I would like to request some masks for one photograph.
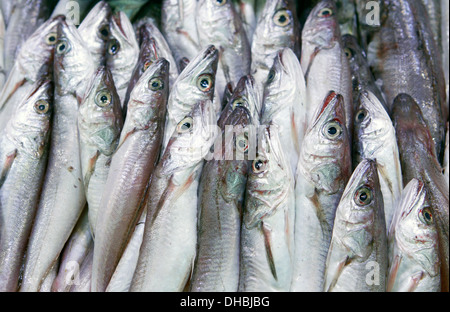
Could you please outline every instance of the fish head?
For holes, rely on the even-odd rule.
[[[166,107],[169,90],[169,63],[166,59],[160,58],[153,62],[143,73],[135,85],[130,95],[130,99],[127,106],[127,123],[129,127],[135,130],[140,129],[146,129],[150,127],[161,127],[164,123],[166,111]]]
[[[431,276],[435,276],[439,274],[440,270],[440,261],[438,247],[438,235],[434,217],[434,213],[429,203],[428,193],[426,185],[421,181],[417,179],[412,179],[403,190],[389,233],[390,239],[394,239],[401,253],[412,259],[417,263]]]
[[[356,37],[349,34],[344,34],[341,39],[344,51],[345,55],[346,55],[352,70],[357,72],[360,68],[364,68],[366,61],[367,56],[364,51],[360,46]]]
[[[39,158],[43,155],[49,140],[51,129],[51,121],[53,110],[53,92],[54,90],[52,81],[48,78],[38,80],[33,85],[30,93],[26,95],[18,105],[14,113],[15,115],[11,122],[10,127],[7,131],[12,131],[21,135],[13,135],[18,141],[16,146],[20,146],[21,151],[35,158]]]
[[[316,189],[327,194],[334,194],[345,187],[347,181],[351,174],[351,157],[349,137],[345,123],[345,114],[343,97],[331,90],[324,100],[322,105],[318,107],[314,118],[305,135],[302,145],[299,164],[299,169],[306,178],[314,185]]]
[[[80,131],[80,136],[82,133],[86,135],[85,139],[98,149],[101,153],[108,156],[112,155],[117,145],[120,134],[123,124],[122,112],[119,97],[116,90],[111,72],[106,66],[100,66],[91,78],[87,88],[86,94],[80,104],[78,112],[78,125],[85,131]]]
[[[180,121],[183,117],[191,111],[193,105],[201,100],[213,100],[215,87],[215,80],[218,63],[218,51],[212,44],[211,46],[206,47],[192,60],[188,64],[175,81],[170,92],[170,97],[168,105],[168,109],[169,117],[176,122]],[[186,98],[186,94],[190,94],[190,96]]]
[[[194,105],[190,113],[185,116],[176,126],[163,155],[161,161],[160,174],[165,175],[171,175],[178,172],[182,175],[189,174],[196,168],[210,151],[218,133],[218,128],[216,124],[215,110],[211,100],[201,100]]]
[[[78,29],[82,38],[83,38],[91,52],[92,56],[96,59],[96,64],[103,64],[105,56],[107,43],[110,33],[109,25],[112,13],[110,5],[104,1],[100,1],[92,8],[83,20]]]
[[[106,49],[107,55],[107,65],[112,68],[125,68],[128,66],[133,66],[134,59],[135,51],[139,51],[139,46],[134,29],[129,19],[125,13],[120,11],[112,15],[110,26],[110,35]]]
[[[273,215],[282,204],[286,202],[288,196],[293,189],[293,179],[290,167],[287,162],[279,139],[277,126],[269,125],[264,127],[259,134],[258,145],[258,149],[255,160],[253,160],[248,179],[247,190],[248,196],[252,200],[247,202],[246,209],[248,216],[245,226],[249,228],[255,227],[265,218]]]
[[[336,230],[342,230],[340,240],[346,248],[362,262],[366,260],[370,255],[375,247],[376,240],[386,235],[384,212],[384,205],[377,169],[376,160],[364,159],[357,167],[350,178],[341,198],[340,203],[336,211]]]
[[[335,1],[331,0],[322,0],[312,9],[304,25],[302,32],[302,40],[308,41],[310,43],[314,46],[320,48],[331,48],[340,38],[340,31],[337,19],[337,10]]]
[[[82,98],[86,89],[87,83],[95,70],[95,68],[93,60],[89,50],[77,29],[73,24],[69,24],[64,21],[58,25],[58,40],[55,49],[54,67],[55,85],[56,87],[55,92],[60,95],[72,94],[80,98]]]
[[[65,21],[65,16],[59,15],[48,20],[36,29],[36,30],[23,44],[18,55],[15,64],[19,65],[19,70],[28,80],[35,81],[40,73],[49,73],[51,72],[55,46],[58,39],[57,30],[59,25]]]

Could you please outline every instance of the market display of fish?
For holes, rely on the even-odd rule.
[[[0,0],[0,292],[212,292],[216,293],[273,292],[449,292],[449,0],[159,0]]]

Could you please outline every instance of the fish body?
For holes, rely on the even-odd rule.
[[[383,199],[375,160],[364,159],[354,171],[345,189],[340,202],[336,210],[333,232],[327,259],[324,291],[333,292],[386,292],[386,277],[388,257],[387,234],[384,216]]]
[[[289,291],[291,283],[294,257],[294,230],[295,208],[294,182],[290,166],[284,155],[282,147],[277,135],[276,127],[266,126],[260,135],[257,155],[252,164],[247,183],[246,197],[241,230],[241,250],[239,288],[239,292],[256,292]]]
[[[389,264],[388,284],[387,291],[392,292],[438,292],[441,290],[439,249],[437,228],[433,220],[434,216],[430,210],[427,194],[427,189],[424,183],[414,178],[407,185],[403,191],[401,199],[398,204],[395,217],[389,233]]]
[[[191,273],[196,253],[197,235],[198,187],[204,159],[218,134],[215,125],[215,113],[211,100],[205,100],[197,103],[189,114],[179,122],[160,161],[155,170],[148,190],[147,211],[144,234],[137,265],[131,285],[130,291],[135,292],[160,291],[178,292],[183,290]]]
[[[346,185],[351,175],[351,149],[345,124],[344,100],[341,96],[331,91],[316,112],[316,116],[313,123],[309,126],[303,141],[297,169],[296,187],[295,191],[296,201],[295,224],[295,252],[293,276],[291,291],[323,291],[324,285],[326,260],[332,233],[336,209]]]
[[[22,103],[17,103],[15,111],[1,135],[0,143],[0,153],[2,169],[0,183],[0,291],[16,291],[18,287],[19,275],[39,200],[39,196],[43,183],[49,150],[51,127],[51,120],[53,108],[53,84],[48,78],[34,83],[32,92],[22,99]]]
[[[386,223],[386,227],[388,230],[392,220],[397,202],[403,189],[403,179],[395,129],[392,124],[391,119],[378,99],[374,94],[369,91],[362,91],[358,101],[359,105],[356,110],[355,119],[353,150],[353,162],[355,167],[364,159],[372,159],[376,160],[384,206],[384,212]]]

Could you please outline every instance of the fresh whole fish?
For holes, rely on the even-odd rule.
[[[196,22],[197,0],[162,0],[161,19],[161,23],[162,31],[171,49],[177,65],[184,56],[191,61],[200,53],[201,49],[198,38]]]
[[[178,123],[187,115],[191,112],[193,106],[201,100],[213,100],[215,87],[215,79],[218,63],[218,50],[213,46],[208,46],[201,51],[195,58],[191,60],[184,70],[180,74],[174,84],[169,95],[167,106],[167,114],[164,138],[162,146],[162,153],[163,153]]]
[[[392,292],[437,292],[441,290],[440,269],[441,265],[440,260],[438,232],[436,226],[433,213],[430,207],[427,188],[424,183],[417,179],[413,178],[407,185],[403,191],[401,199],[398,204],[394,221],[389,233],[389,269],[387,291]]]
[[[345,122],[344,100],[342,96],[331,91],[323,101],[322,105],[316,112],[316,116],[306,132],[302,145],[297,169],[296,186],[295,192],[296,198],[295,227],[295,252],[293,276],[291,291],[323,291],[324,285],[326,259],[331,238],[336,209],[346,185],[351,175],[351,148]]]
[[[351,138],[352,133],[353,117],[353,105],[350,66],[342,44],[339,26],[337,20],[337,10],[334,1],[330,0],[321,0],[313,9],[309,15],[302,31],[302,46],[301,63],[305,78],[307,89],[307,94],[306,99],[308,104],[307,113],[307,122],[312,124],[315,112],[322,104],[323,100],[331,89],[342,96],[344,101],[345,117],[345,125]]]
[[[92,291],[99,292],[105,291],[129,239],[141,211],[141,203],[144,197],[146,188],[159,156],[163,136],[168,90],[168,84],[169,62],[164,59],[159,59],[147,69],[136,84],[130,96],[127,115],[120,137],[118,146],[112,158],[109,172],[99,206],[96,227],[92,280]]]
[[[132,25],[125,13],[119,11],[119,12],[113,15],[110,24],[110,35],[106,51],[106,65],[111,71],[118,94],[123,108],[128,85],[139,57],[139,45]]]
[[[289,0],[267,0],[261,14],[257,19],[257,23],[253,37],[251,48],[251,56],[252,60],[250,73],[254,76],[257,82],[263,84],[266,80],[275,58],[279,50],[285,48],[291,48],[296,55],[300,57],[300,34],[296,11],[296,5],[295,1]]]
[[[101,201],[102,196],[107,179],[113,154],[118,146],[121,130],[123,126],[123,120],[120,100],[115,88],[112,76],[108,68],[101,66],[90,79],[85,95],[78,109],[78,130],[80,146],[81,167],[85,192],[87,201],[89,208],[89,222],[93,237],[95,237],[97,216]]]
[[[441,282],[443,291],[448,291],[449,287],[448,272],[449,266],[448,262],[449,248],[449,191],[448,186],[442,173],[442,169],[437,159],[430,131],[425,121],[419,106],[412,97],[406,94],[400,94],[395,98],[393,106],[392,118],[396,133],[400,156],[403,175],[403,182],[405,186],[414,178],[419,180],[424,183],[427,190],[428,203],[430,207],[437,229],[439,241],[439,256],[441,260]]]
[[[384,217],[383,200],[375,160],[364,159],[354,171],[345,189],[340,202],[336,210],[333,232],[327,259],[324,290],[330,292],[385,292],[386,287],[387,257],[387,232]]]
[[[247,176],[251,161],[247,159],[250,142],[248,126],[252,126],[252,117],[247,109],[243,106],[236,106],[228,118],[220,125],[222,132],[218,137],[221,147],[218,151],[214,150],[215,158],[206,162],[202,171],[199,187],[199,209],[197,253],[190,283],[190,290],[195,292],[216,291],[234,292],[238,291],[239,277],[240,236],[241,220]]]
[[[358,106],[355,113],[353,151],[353,163],[355,168],[362,160],[367,158],[376,160],[384,206],[384,212],[386,223],[386,228],[389,229],[395,209],[397,201],[399,200],[403,187],[402,173],[396,135],[391,119],[378,99],[374,94],[369,91],[361,91]]]
[[[241,230],[241,250],[239,286],[239,292],[272,291],[289,291],[294,263],[294,233],[295,205],[294,182],[290,166],[283,152],[282,144],[279,140],[276,128],[272,126],[266,126],[260,134],[257,157],[253,160],[251,170],[248,177],[245,205]]]
[[[197,3],[196,25],[200,44],[203,47],[210,45],[214,45],[219,51],[219,63],[215,80],[215,85],[220,99],[221,99],[227,83],[232,83],[233,88],[241,77],[250,73],[251,57],[250,45],[247,38],[243,24],[231,1],[218,0],[199,0]]]
[[[155,170],[148,190],[147,213],[143,240],[140,251],[138,263],[133,278],[130,291],[135,292],[162,291],[183,291],[192,269],[196,254],[197,232],[197,224],[198,186],[204,158],[208,153],[217,135],[215,111],[211,100],[202,100],[193,106],[192,111],[179,122],[159,163]]]
[[[37,208],[48,156],[51,127],[51,120],[53,108],[53,83],[48,79],[36,82],[33,86],[32,91],[21,102],[16,104],[16,109],[0,137],[1,177],[0,179],[0,291],[16,291],[18,287],[19,275],[33,221]]]
[[[261,123],[278,127],[279,138],[284,150],[284,152],[292,170],[292,175],[295,176],[300,150],[302,140],[307,127],[306,112],[306,89],[305,82],[301,66],[297,57],[290,48],[285,48],[277,54],[265,85],[264,96],[261,118]]]
[[[445,98],[445,79],[443,74],[441,54],[433,38],[432,30],[424,12],[425,8],[419,0],[403,0],[399,1],[383,0],[382,5],[382,10],[387,16],[383,19],[380,31],[378,35],[380,42],[377,53],[377,59],[373,69],[376,78],[382,80],[382,90],[385,94],[388,105],[392,106],[395,98],[402,93],[409,94],[418,104],[431,133],[438,159],[442,160],[445,135],[445,120],[443,116],[447,116]]]
[[[37,212],[28,244],[21,291],[38,291],[43,280],[57,260],[63,248],[83,210],[86,200],[83,186],[77,125],[77,110],[88,80],[94,74],[93,62],[89,52],[75,26],[62,22],[58,27],[58,42],[55,49],[54,70],[55,92],[50,151],[46,173]]]

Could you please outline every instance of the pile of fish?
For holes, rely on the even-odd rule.
[[[52,1],[38,0],[0,1],[0,291],[179,292],[238,292],[265,291],[322,292],[449,291],[449,204],[448,95],[449,39],[448,0],[335,0],[309,1],[275,0]]]

